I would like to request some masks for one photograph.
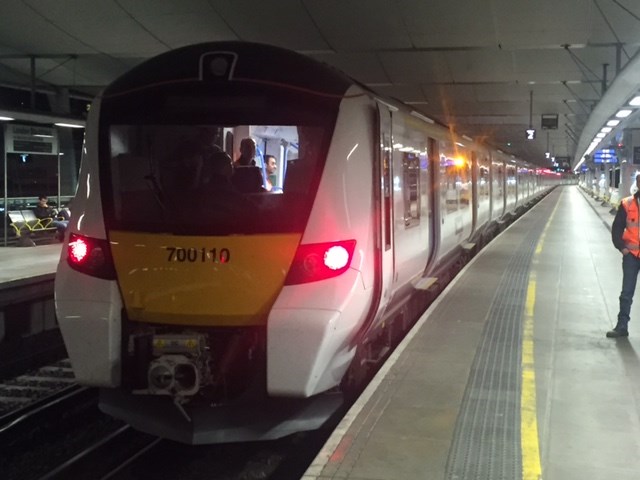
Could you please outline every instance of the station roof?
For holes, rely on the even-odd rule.
[[[208,41],[235,40],[261,42],[289,48],[333,65],[383,94],[397,98],[427,116],[454,126],[456,131],[471,137],[483,137],[502,150],[539,165],[550,166],[545,153],[577,163],[603,122],[637,93],[639,76],[633,60],[640,45],[640,3],[634,0],[294,0],[62,0],[14,0],[3,2],[0,20],[0,86],[32,88],[32,64],[38,89],[69,88],[72,93],[89,98],[125,71],[149,57],[188,44]],[[552,123],[557,115],[557,129],[542,129],[542,115]],[[526,140],[526,129],[535,128],[536,139]]]

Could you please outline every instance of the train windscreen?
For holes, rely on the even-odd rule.
[[[110,218],[113,228],[131,231],[156,232],[189,235],[220,235],[297,232],[304,229],[322,167],[329,129],[321,125],[273,124],[205,124],[191,125],[163,123],[154,125],[118,124],[109,126],[109,174],[111,186]]]

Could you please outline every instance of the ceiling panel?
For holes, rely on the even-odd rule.
[[[321,34],[308,14],[303,2],[296,0],[280,0],[276,2],[261,2],[253,0],[234,0],[233,2],[227,1],[221,1],[211,2],[212,7],[230,27],[239,40],[268,43],[279,46],[300,50],[326,50],[330,48],[324,40]]]
[[[314,58],[337,68],[361,82],[367,84],[387,84],[391,81],[376,53],[350,53],[338,54],[326,53],[324,54],[317,54],[309,55]]]
[[[444,54],[439,52],[404,52],[402,51],[393,53],[385,52],[379,54],[380,61],[391,82],[400,84],[415,83],[423,84],[428,83],[449,83],[453,81],[450,69]]]
[[[390,0],[325,0],[321,1],[306,1],[305,5],[312,16],[316,25],[322,32],[328,43],[328,47],[338,51],[344,51],[349,52],[376,49],[388,49],[411,48],[412,44],[400,13],[395,2]]]
[[[30,55],[40,55],[36,62],[36,81],[43,88],[62,86],[71,88],[74,94],[92,95],[128,69],[152,55],[192,43],[221,40],[238,40],[263,42],[293,49],[335,66],[384,95],[399,98],[427,116],[451,122],[464,131],[484,135],[507,150],[540,162],[546,149],[553,147],[572,155],[576,140],[602,96],[603,64],[608,64],[606,75],[609,88],[616,76],[617,54],[623,67],[640,48],[640,1],[628,0],[280,0],[276,2],[256,0],[10,0],[3,2],[0,18],[0,84],[30,87]],[[530,123],[539,127],[541,113],[558,113],[560,124],[556,132],[539,132],[535,141],[524,141],[524,130]]]
[[[30,7],[28,2],[10,1],[12,2],[3,2],[0,18],[0,53],[5,54],[9,53],[32,54],[80,53],[94,52],[92,48],[84,43],[81,39],[75,38],[57,27],[48,19],[48,13],[44,13],[37,9]],[[57,3],[49,3],[49,10]],[[68,17],[69,11],[64,11]]]

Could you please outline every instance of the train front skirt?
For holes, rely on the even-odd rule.
[[[143,395],[134,395],[118,389],[101,389],[99,408],[105,413],[126,422],[136,429],[157,436],[188,444],[203,444],[222,443],[277,439],[298,432],[318,429],[343,403],[343,396],[339,393],[327,393],[304,399],[266,398],[260,403],[213,406],[195,406],[187,405],[183,407],[190,420],[166,397]]]

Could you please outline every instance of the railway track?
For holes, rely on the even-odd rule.
[[[124,480],[146,478],[179,478],[187,480],[298,480],[326,437],[318,432],[302,433],[274,441],[195,446],[181,444],[149,436],[125,426],[89,446],[74,457],[57,466],[36,480],[78,479],[113,480]]]
[[[79,386],[75,383],[71,366],[67,359],[0,383],[0,471],[5,480],[99,479],[120,480],[135,478],[171,478],[219,480],[298,480],[339,421],[340,413],[321,430],[301,433],[274,441],[215,445],[190,446],[164,440],[136,431],[123,423],[102,414],[97,407],[97,390]]]
[[[64,460],[38,479],[39,480],[70,479],[96,479],[104,480],[111,479],[139,457],[160,443],[161,439],[137,432],[127,425],[125,425],[99,438],[70,458]]]
[[[76,383],[70,363],[65,359],[50,365],[35,369],[18,376],[0,381],[0,435],[21,418],[27,417],[33,412],[44,407],[62,397],[69,395],[80,388]]]

